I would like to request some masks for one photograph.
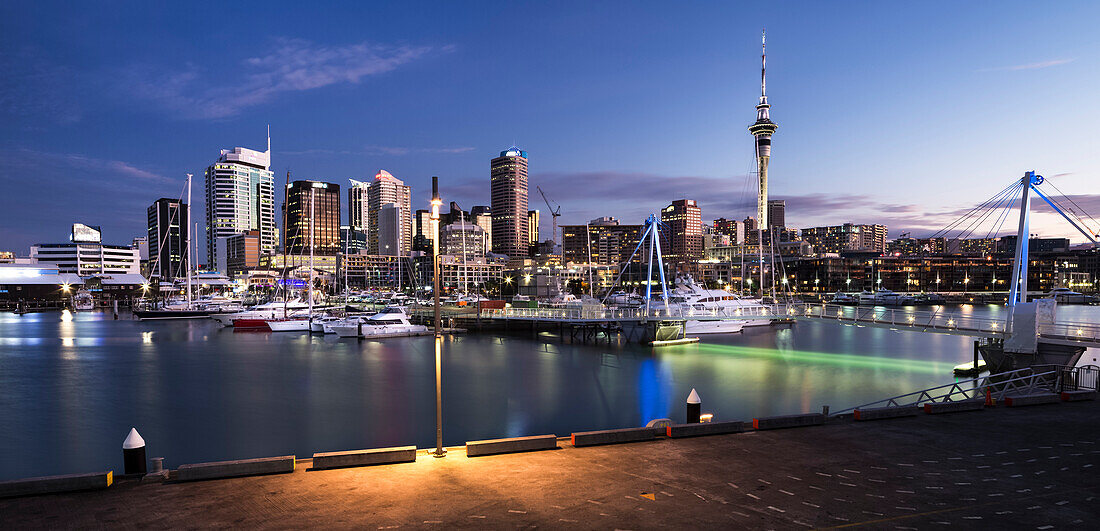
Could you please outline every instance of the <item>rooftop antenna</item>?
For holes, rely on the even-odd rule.
[[[270,125],[269,123],[267,126],[267,153],[270,154],[271,146]]]

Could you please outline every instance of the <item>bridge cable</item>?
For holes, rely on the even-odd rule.
[[[1015,187],[1019,186],[1019,183],[1014,183],[1001,190],[997,194],[971,209],[945,227],[932,234],[932,238],[945,236],[972,216],[977,211],[987,206]]]

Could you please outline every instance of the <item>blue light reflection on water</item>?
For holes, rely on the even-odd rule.
[[[0,313],[0,427],[0,479],[121,468],[121,440],[136,425],[148,443],[150,456],[165,456],[170,467],[189,462],[401,445],[434,445],[434,338],[354,341],[295,333],[282,334],[233,332],[208,321],[162,322],[115,321],[105,313],[79,313],[64,322],[56,312],[18,316]],[[792,327],[747,329],[743,334],[704,337],[703,343],[656,350],[639,346],[569,345],[547,336],[527,337],[460,336],[443,341],[444,443],[455,446],[468,440],[634,426],[662,417],[683,421],[686,394],[697,387],[705,409],[721,421],[817,410],[826,403],[837,409],[951,381],[950,368],[971,358],[970,338],[802,321]],[[1098,322],[1098,308],[1062,307],[1059,314],[1065,320]],[[959,307],[956,312],[1000,312],[998,307]]]

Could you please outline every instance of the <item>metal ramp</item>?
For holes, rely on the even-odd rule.
[[[1070,368],[1055,366],[1040,366],[1028,367],[956,382],[896,396],[838,411],[829,416],[836,416],[851,413],[857,409],[909,406],[917,407],[926,403],[951,402],[984,398],[988,398],[1001,402],[1008,396],[1035,394],[1039,392],[1055,393],[1073,390],[1097,390],[1098,379],[1100,379],[1100,367],[1093,365]]]

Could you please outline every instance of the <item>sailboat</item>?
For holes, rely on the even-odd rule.
[[[140,320],[198,319],[207,317],[212,314],[236,312],[239,308],[226,309],[219,304],[205,304],[196,306],[192,300],[191,231],[187,231],[187,235],[185,247],[186,251],[186,300],[181,302],[157,309],[134,310],[135,316]],[[187,174],[187,219],[191,220],[191,194],[192,174]]]
[[[293,331],[301,331],[310,332],[312,327],[314,304],[313,299],[314,277],[315,271],[314,267],[315,205],[316,199],[314,190],[309,188],[310,213],[309,236],[310,258],[309,279],[307,287],[308,295],[308,307],[306,316],[288,317],[267,320],[268,327],[272,332]]]

